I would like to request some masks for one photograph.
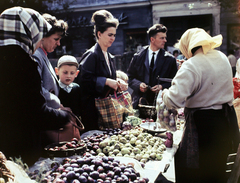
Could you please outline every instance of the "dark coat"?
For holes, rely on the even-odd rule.
[[[144,48],[137,53],[135,53],[132,59],[127,72],[129,79],[129,85],[133,90],[133,95],[132,93],[133,101],[133,108],[138,108],[138,105],[140,97],[148,97],[145,95],[151,95],[149,103],[152,103],[154,99],[155,94],[154,93],[150,91],[145,93],[142,93],[139,88],[140,88],[140,84],[143,82],[147,84],[148,86],[149,78],[149,67],[148,54],[147,56],[149,46],[145,46]],[[152,80],[153,85],[151,86],[154,86],[158,84],[161,84],[163,88],[168,88],[172,85],[171,84],[170,82],[166,82],[158,81],[157,77],[164,78],[173,78],[175,75],[177,71],[177,66],[175,58],[170,54],[164,50],[162,48],[158,53],[155,64],[153,70],[153,82]]]
[[[71,92],[69,93],[62,88],[60,88],[59,93],[59,98],[61,102],[61,104],[65,107],[69,107],[75,115],[79,117],[80,115],[81,109],[80,102],[80,86],[76,83],[72,83],[73,85]]]
[[[85,52],[81,59],[79,68],[80,72],[77,78],[76,77],[76,82],[80,85],[81,93],[81,97],[82,111],[81,113],[82,121],[85,127],[85,131],[99,129],[97,121],[98,121],[98,114],[97,110],[95,106],[95,98],[102,97],[100,98],[106,97],[109,90],[113,95],[114,90],[109,87],[105,85],[106,81],[106,78],[116,79],[116,70],[113,63],[112,55],[108,53],[111,69],[112,74],[111,76],[102,51],[98,43],[97,42],[92,48]]]
[[[0,150],[4,153],[7,158],[12,157],[22,157],[24,162],[29,165],[35,162],[40,156],[40,152],[44,149],[40,145],[41,142],[40,135],[41,130],[60,129],[69,121],[69,117],[65,111],[58,110],[47,107],[45,99],[42,94],[41,83],[41,79],[37,69],[37,63],[19,46],[0,46],[0,61],[1,65],[0,70],[0,141]]]

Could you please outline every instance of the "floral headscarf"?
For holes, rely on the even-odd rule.
[[[219,35],[212,37],[204,30],[199,28],[190,28],[192,29],[188,29],[182,36],[179,42],[179,48],[183,55],[188,59],[193,56],[192,55],[191,50],[196,47],[198,46],[202,46],[203,52],[205,54],[210,50],[220,46],[222,43],[222,35]]]
[[[36,45],[51,28],[51,25],[36,11],[32,9],[28,8],[16,7],[11,8],[7,9],[1,13],[0,18],[0,46],[14,45],[18,45],[22,47],[25,51],[27,54],[32,55],[35,50],[36,46]]]

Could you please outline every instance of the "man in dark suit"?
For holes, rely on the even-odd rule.
[[[157,77],[162,78],[173,78],[177,71],[177,67],[176,60],[173,55],[164,50],[164,46],[167,41],[166,38],[167,29],[164,25],[160,24],[155,24],[147,31],[150,42],[150,45],[143,47],[139,52],[135,53],[132,59],[127,72],[129,79],[129,86],[134,90],[132,95],[133,99],[133,108],[138,109],[139,99],[142,97],[146,99],[149,105],[154,105],[154,99],[158,92],[163,89],[171,86],[171,82],[164,82],[157,79]]]

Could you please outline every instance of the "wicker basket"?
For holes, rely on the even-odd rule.
[[[147,118],[156,120],[157,113],[156,108],[156,106],[145,105],[140,104],[138,105],[139,109],[140,116],[138,117],[146,119]]]

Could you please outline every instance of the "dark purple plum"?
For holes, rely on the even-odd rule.
[[[81,182],[77,179],[75,179],[71,182],[74,183],[79,183]]]
[[[75,178],[76,176],[75,172],[73,171],[69,171],[66,176],[68,180],[71,180]]]
[[[79,166],[77,163],[73,163],[72,165],[71,163],[71,167],[76,168],[80,167]]]
[[[59,166],[57,170],[57,171],[61,173],[64,172],[65,168],[63,166]]]
[[[70,166],[65,169],[65,170],[69,171],[73,171],[73,167]]]
[[[88,157],[84,159],[85,164],[90,164],[92,160],[92,159]]]
[[[114,157],[108,157],[108,161],[111,161],[111,163],[114,159]]]
[[[106,170],[110,170],[110,165],[107,163],[103,163],[103,168]]]
[[[145,177],[142,179],[144,179],[146,183],[150,182],[149,181],[149,178]]]
[[[90,172],[89,176],[93,178],[94,179],[98,179],[99,177],[99,172],[97,171],[93,171],[91,172]]]
[[[103,183],[105,182],[101,179],[97,179],[97,183]]]
[[[80,175],[85,177],[88,178],[89,174],[86,172],[84,172]]]
[[[122,174],[121,177],[123,180],[128,180],[128,176],[127,176],[124,174]]]
[[[105,173],[100,173],[99,176],[100,179],[105,180],[107,176],[107,174]]]
[[[137,180],[136,179],[137,177],[135,173],[131,173],[129,177],[131,181]]]
[[[97,169],[97,170],[99,173],[103,173],[104,172],[104,168],[101,166],[100,165]]]
[[[89,175],[88,179],[88,183],[95,183],[95,180],[91,177]]]
[[[107,177],[113,178],[115,174],[114,173],[113,171],[108,171],[107,173]]]
[[[87,172],[88,173],[92,171],[92,169],[88,166],[89,167],[85,166],[87,167],[83,167],[84,172]]]
[[[81,168],[74,168],[75,173],[79,173],[81,174],[85,171]]]
[[[60,177],[61,178],[62,178],[66,177],[67,173],[65,172],[63,172]]]
[[[146,183],[145,179],[141,178],[137,181],[139,181],[139,183]]]
[[[115,174],[116,175],[120,175],[121,171],[121,168],[119,167],[114,167],[113,170]]]
[[[140,173],[138,172],[135,173],[137,177],[140,177]]]
[[[127,177],[131,177],[130,176],[131,173],[127,172],[124,172],[124,176],[125,174]]]
[[[110,177],[106,177],[105,181],[106,180],[108,180],[112,181],[112,178]]]
[[[79,165],[83,165],[85,161],[84,160],[83,158],[79,158],[78,157],[77,162]]]
[[[71,166],[70,163],[66,163],[62,166],[65,168],[66,170],[66,168]]]
[[[121,171],[124,171],[126,167],[125,165],[120,165]]]
[[[103,158],[102,156],[102,161],[106,163],[108,162],[108,157],[104,156]]]
[[[82,176],[79,176],[78,180],[82,183],[87,183],[88,181],[88,180],[85,176],[81,175]]]
[[[102,166],[102,161],[100,160],[95,160],[94,165],[95,163],[95,166],[99,167],[97,166]]]
[[[73,163],[77,163],[77,160],[75,159],[71,159],[70,163],[73,164]]]
[[[65,181],[59,178],[57,178],[53,181],[56,183],[65,183]]]
[[[132,173],[132,170],[129,168],[125,168],[124,172],[127,172]]]

